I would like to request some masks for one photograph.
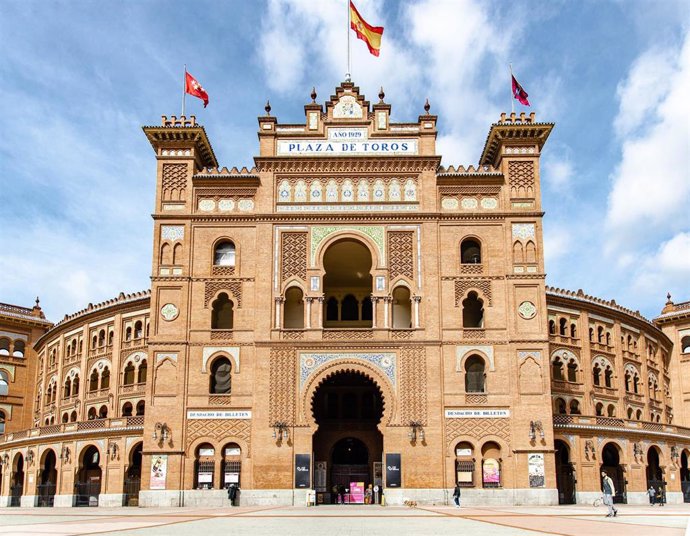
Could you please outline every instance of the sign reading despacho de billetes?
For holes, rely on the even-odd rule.
[[[277,141],[277,156],[307,156],[340,155],[415,155],[419,152],[417,139],[368,139],[367,128],[329,128],[327,139],[316,140],[294,139]]]
[[[251,419],[252,413],[251,411],[201,411],[187,410],[187,419]]]
[[[476,409],[468,408],[462,409],[445,409],[445,418],[506,418],[510,417],[510,409],[498,409],[478,408]]]

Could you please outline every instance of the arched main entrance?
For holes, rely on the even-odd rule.
[[[10,507],[19,507],[21,502],[21,498],[23,494],[23,486],[25,473],[24,472],[24,458],[21,453],[16,455],[13,464],[10,486]]]
[[[80,464],[75,485],[74,506],[98,506],[98,502],[101,489],[101,485],[102,471],[100,465],[100,454],[98,449],[92,445],[87,447],[83,450],[79,460]]]
[[[614,498],[614,503],[627,504],[626,483],[625,474],[623,468],[620,464],[620,451],[618,446],[614,443],[607,443],[604,447],[602,453],[602,463],[599,471],[605,471],[612,480],[616,491]]]
[[[52,507],[54,504],[54,499],[56,491],[57,475],[57,471],[56,467],[57,459],[55,453],[51,448],[43,453],[42,459],[41,470],[37,487],[37,506],[42,507]]]
[[[142,455],[143,443],[138,443],[131,451],[129,458],[129,464],[125,476],[123,494],[123,506],[138,506],[139,494],[141,483],[142,459]]]
[[[666,483],[663,477],[663,472],[660,466],[659,452],[658,447],[652,446],[648,449],[647,458],[647,466],[646,470],[647,486],[647,490],[651,485],[657,492],[657,501],[660,499],[665,502]],[[661,490],[661,497],[659,497],[659,490]]]
[[[575,485],[575,478],[573,466],[570,460],[570,454],[569,449],[566,443],[560,440],[555,440],[555,447],[556,474],[557,482],[557,487],[559,495],[559,504],[576,504]]]
[[[680,472],[681,484],[683,496],[683,501],[690,504],[690,471],[689,464],[688,453],[685,449],[681,455],[681,468]]]
[[[346,501],[357,500],[344,491],[350,489],[351,482],[362,482],[365,489],[369,484],[382,486],[382,467],[383,437],[377,426],[383,416],[383,396],[380,389],[373,380],[358,372],[344,371],[333,374],[321,383],[314,394],[312,410],[318,429],[313,437],[313,449],[315,464],[315,486],[322,502],[335,502],[334,486],[344,493]]]

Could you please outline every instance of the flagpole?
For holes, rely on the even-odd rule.
[[[513,64],[509,62],[510,68],[510,113],[514,114],[515,112],[515,95],[513,95]]]
[[[183,82],[182,103],[182,115],[184,118],[185,114],[185,107],[186,87],[186,64],[184,64]]]
[[[347,0],[347,10],[348,14],[347,31],[347,65],[346,82],[351,82],[351,66],[350,45],[350,31],[351,21],[350,16],[351,12],[350,7],[350,0]]]

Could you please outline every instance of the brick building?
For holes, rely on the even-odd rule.
[[[554,124],[536,122],[534,114],[504,115],[492,125],[477,166],[442,167],[436,148],[436,118],[427,106],[415,123],[392,123],[383,91],[374,105],[347,81],[321,106],[313,93],[302,124],[281,124],[267,111],[258,120],[259,153],[252,169],[220,168],[205,130],[191,118],[164,117],[160,126],[143,127],[158,162],[151,291],[117,298],[66,317],[52,328],[41,318],[22,362],[32,381],[8,385],[19,401],[0,443],[0,503],[4,505],[228,505],[226,486],[237,483],[242,504],[304,504],[311,489],[319,501],[331,501],[333,488],[356,482],[384,487],[387,503],[448,501],[448,489],[460,480],[466,504],[548,504],[589,500],[599,491],[599,471],[603,466],[617,481],[620,501],[641,502],[650,483],[664,487],[669,502],[687,497],[690,433],[683,365],[690,352],[688,305],[669,302],[655,324],[611,301],[545,287],[539,157]]]

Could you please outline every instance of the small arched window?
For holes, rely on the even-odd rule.
[[[0,409],[0,434],[4,434],[5,430],[6,415],[5,415],[4,411],[1,411]]]
[[[581,414],[578,400],[573,399],[570,403],[570,413],[574,415],[577,415]]]
[[[637,421],[642,420],[642,410],[638,409],[636,413],[636,419],[639,420]]]
[[[601,382],[601,369],[599,365],[597,364],[596,363],[593,369],[593,382],[595,386],[600,386]]]
[[[597,342],[601,344],[602,343],[604,342],[604,331],[603,327],[599,326],[597,329]]]
[[[93,420],[97,418],[97,412],[95,407],[91,407],[88,412],[88,420]]]
[[[77,420],[77,413],[75,409],[70,415],[70,422],[76,422]]]
[[[136,408],[136,415],[139,416],[143,416],[145,413],[145,401],[141,400],[137,403]]]
[[[552,364],[552,369],[553,379],[557,381],[563,381],[564,379],[563,363],[560,358],[561,357],[556,357]]]
[[[135,369],[134,364],[130,363],[124,368],[123,385],[130,385],[134,383]]]
[[[611,368],[612,367],[607,367],[604,374],[605,378],[605,386],[609,388],[613,387],[612,386],[612,382],[613,372]]]
[[[577,362],[573,359],[571,359],[568,364],[567,367],[568,382],[577,382],[577,373],[578,367]]]
[[[104,405],[100,407],[98,417],[99,419],[103,419],[107,418],[108,414],[108,410],[107,406]]]
[[[109,388],[110,376],[110,372],[108,367],[105,367],[101,375],[101,384],[100,388],[103,389]]]
[[[137,339],[141,339],[143,336],[143,324],[141,321],[137,321],[134,326],[134,338]]]
[[[147,378],[147,360],[143,360],[140,365],[138,370],[137,383],[142,384],[140,383],[145,383]]]
[[[630,373],[626,371],[625,374],[624,378],[625,384],[625,388],[626,392],[630,392],[631,390],[631,377]]]
[[[462,302],[463,310],[463,327],[468,328],[480,328],[484,327],[483,316],[484,311],[483,306],[483,302],[478,296],[476,292],[473,291],[469,293],[467,298]]]
[[[468,238],[462,241],[461,246],[461,264],[481,264],[482,261],[481,256],[481,246],[477,240]]]
[[[594,330],[595,329],[591,328],[589,330],[589,338],[590,342],[594,342]]]
[[[9,355],[10,345],[10,340],[6,338],[0,338],[0,355],[8,356]]]
[[[466,393],[485,393],[485,364],[483,359],[479,356],[473,355],[466,360],[465,367],[466,376],[465,379],[465,389]]]
[[[222,241],[216,245],[214,253],[214,266],[235,266],[236,256],[235,246],[233,242],[229,241]]]
[[[297,287],[291,287],[285,291],[285,302],[283,312],[283,327],[287,329],[304,329],[304,306],[303,293],[301,289]]]
[[[392,294],[393,300],[393,329],[408,329],[412,327],[412,310],[410,290],[404,286],[399,286],[394,289]]]
[[[616,411],[615,412],[615,407],[613,404],[609,404],[609,405],[607,408],[607,413],[608,417],[615,417]]]
[[[98,385],[99,377],[97,371],[94,369],[91,374],[89,380],[89,391],[97,391],[98,389]]]
[[[62,416],[62,423],[68,423],[69,421],[69,417],[68,413],[64,413]]]
[[[351,294],[347,294],[343,299],[341,306],[341,321],[355,321],[359,320],[359,303],[356,297]]]
[[[326,321],[339,321],[339,306],[337,298],[332,296],[327,300],[326,307]]]
[[[222,357],[215,360],[211,368],[211,374],[209,392],[212,394],[230,394],[231,390],[231,363],[227,358]]]
[[[126,402],[123,406],[121,416],[126,417],[132,416],[133,411],[133,407],[131,403],[130,402]]]
[[[105,346],[106,334],[105,330],[100,330],[98,336],[98,346],[100,347]]]
[[[683,336],[681,340],[681,352],[684,353],[690,353],[690,336]]]
[[[79,394],[79,390],[80,384],[79,376],[78,375],[73,379],[72,386],[72,396],[76,396]]]
[[[560,318],[559,323],[559,335],[563,336],[567,336],[567,320],[564,318]]]
[[[603,416],[604,414],[604,407],[602,403],[600,402],[598,403],[597,403],[595,408],[596,414],[596,416]]]
[[[577,328],[575,323],[571,323],[570,328],[570,337],[572,338],[576,338],[577,336]]]
[[[72,384],[70,379],[69,378],[65,380],[63,398],[66,399],[70,398],[71,394],[71,386]]]
[[[232,301],[231,302],[227,293],[221,293],[212,305],[213,309],[212,314],[212,329],[216,329],[229,330],[233,329],[234,317],[234,305]]]
[[[554,320],[549,320],[548,324],[549,328],[549,334],[552,335],[556,335],[556,325]]]
[[[3,370],[0,370],[0,396],[7,396],[9,388],[9,376],[7,372]]]
[[[636,374],[633,378],[633,389],[634,393],[638,394],[639,392],[639,376],[637,375]]]
[[[14,347],[13,354],[14,357],[24,357],[25,349],[25,345],[24,341],[18,340],[17,339],[14,343]]]
[[[565,400],[564,400],[560,398],[556,399],[556,410],[558,414],[567,414],[566,405],[566,404]]]

